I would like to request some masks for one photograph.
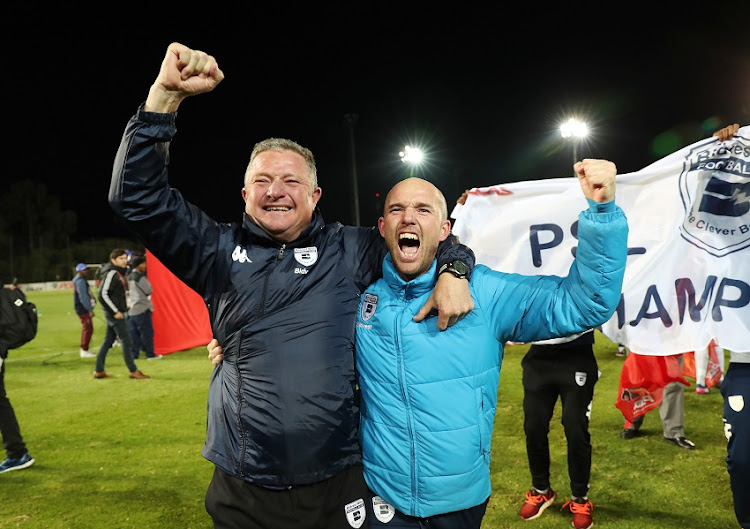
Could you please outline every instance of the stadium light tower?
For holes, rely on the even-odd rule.
[[[560,130],[561,136],[565,139],[571,139],[573,146],[573,160],[575,164],[578,161],[577,156],[577,147],[580,141],[584,139],[588,134],[588,127],[586,123],[575,118],[570,118],[568,121],[560,125]]]
[[[415,168],[419,166],[424,159],[424,153],[418,148],[413,147],[406,145],[404,150],[399,152],[399,155],[402,162],[409,165],[410,169],[409,176],[413,177],[414,175]]]

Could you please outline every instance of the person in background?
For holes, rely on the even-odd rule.
[[[206,300],[212,329],[227,351],[225,362],[213,371],[209,388],[206,441],[201,454],[216,467],[204,501],[215,528],[332,529],[367,527],[366,496],[358,438],[359,400],[354,371],[354,323],[361,292],[380,275],[385,247],[376,229],[325,222],[317,206],[322,194],[313,153],[292,140],[272,137],[255,143],[241,192],[245,204],[243,217],[232,223],[217,223],[168,183],[169,146],[175,134],[176,111],[186,97],[211,91],[225,78],[213,56],[172,42],[146,100],[127,124],[114,164],[109,200],[113,211],[161,263]],[[473,308],[467,281],[444,270],[432,296],[415,318],[424,319],[436,308],[438,328],[445,330]],[[438,253],[441,265],[474,267],[474,253],[451,237]]]
[[[724,400],[723,407],[724,432],[727,439],[727,452],[726,461],[736,518],[743,529],[750,529],[750,350],[742,351],[730,350],[729,364],[720,388]],[[740,125],[736,123],[713,133],[721,142],[726,141],[736,135]]]
[[[679,382],[669,382],[663,389],[662,401],[659,406],[659,413],[662,424],[664,440],[674,445],[687,450],[696,450],[695,444],[684,436],[684,393],[683,384]],[[621,434],[621,439],[630,440],[639,435],[645,416],[641,415],[631,422],[626,419]],[[682,366],[682,354],[678,354],[680,369]]]
[[[80,263],[75,266],[76,274],[72,280],[74,288],[74,309],[81,322],[82,327],[79,353],[81,358],[97,357],[96,353],[89,351],[89,347],[94,328],[93,326],[94,308],[96,303],[96,299],[92,293],[88,282],[89,268],[85,263]]]
[[[587,529],[593,525],[592,511],[593,505],[588,496],[592,457],[592,449],[589,424],[595,386],[599,377],[598,365],[593,351],[594,329],[583,333],[556,339],[534,342],[522,360],[524,397],[523,401],[526,447],[531,477],[532,488],[527,492],[525,501],[519,513],[523,521],[538,518],[557,496],[550,484],[550,473],[549,426],[558,397],[562,404],[562,422],[567,442],[567,465],[572,495],[570,500],[563,504],[562,509],[571,511],[575,517],[574,528]]]
[[[122,345],[122,355],[129,372],[129,377],[135,379],[146,379],[150,377],[142,373],[137,367],[131,355],[131,341],[126,321],[128,313],[127,300],[127,292],[128,288],[126,276],[127,254],[124,249],[117,248],[111,251],[108,264],[102,274],[102,278],[99,289],[99,299],[105,316],[106,324],[105,338],[101,345],[97,355],[94,379],[108,378],[112,376],[105,371],[105,365],[106,357],[116,338],[120,338]]]
[[[128,275],[129,301],[130,305],[127,322],[131,340],[131,350],[133,359],[138,359],[143,350],[148,360],[163,358],[162,355],[156,355],[154,351],[154,333],[152,316],[153,310],[153,304],[151,300],[152,286],[147,276],[147,263],[145,257],[140,255],[132,258],[132,270]]]
[[[734,508],[737,519],[743,529],[750,529],[750,351],[738,351],[730,350],[730,358],[728,367],[720,389],[723,399],[723,414],[724,432],[727,439],[727,452],[726,461],[727,469],[730,479],[730,487],[732,491]]]
[[[4,381],[6,361],[8,354],[7,346],[0,338],[0,434],[7,457],[0,464],[0,473],[27,468],[34,464],[35,460],[29,453],[21,433],[17,417],[10,401],[7,396]]]

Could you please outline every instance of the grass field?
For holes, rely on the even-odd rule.
[[[214,467],[200,456],[205,434],[206,399],[211,366],[202,347],[172,354],[155,361],[138,360],[138,368],[153,377],[149,380],[130,380],[118,347],[109,352],[106,368],[115,378],[93,380],[94,359],[81,359],[78,355],[80,324],[72,309],[71,291],[28,293],[40,312],[39,334],[33,342],[10,352],[5,379],[7,392],[16,411],[25,440],[36,462],[30,469],[0,474],[0,529],[115,529],[126,528],[193,529],[213,527],[203,507],[204,494]],[[619,438],[623,417],[614,406],[623,359],[614,356],[616,346],[597,333],[596,355],[602,375],[596,389],[590,427],[594,449],[590,496],[596,528],[641,529],[737,529],[725,463],[726,447],[722,423],[722,398],[717,390],[707,395],[696,395],[692,386],[686,389],[685,432],[699,449],[687,452],[664,442],[658,412],[647,415],[640,437],[626,442]],[[499,391],[499,406],[493,441],[492,481],[494,490],[482,528],[570,528],[570,518],[558,510],[569,494],[565,440],[560,421],[559,402],[551,425],[552,485],[560,497],[538,520],[523,522],[516,516],[530,483],[524,444],[520,361],[527,347],[507,347]],[[92,349],[96,351],[103,338],[103,322],[97,314]]]

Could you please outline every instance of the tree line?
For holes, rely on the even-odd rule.
[[[45,184],[26,179],[13,184],[0,196],[0,280],[3,284],[69,280],[73,277],[75,265],[79,262],[92,263],[101,263],[114,247],[138,249],[138,245],[132,240],[117,238],[92,239],[83,241],[77,239],[77,215],[75,211],[62,209],[60,198],[50,192]]]

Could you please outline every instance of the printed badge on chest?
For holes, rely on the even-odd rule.
[[[294,256],[295,260],[303,266],[309,267],[316,263],[318,258],[318,254],[317,247],[309,247],[305,248],[294,248]]]

